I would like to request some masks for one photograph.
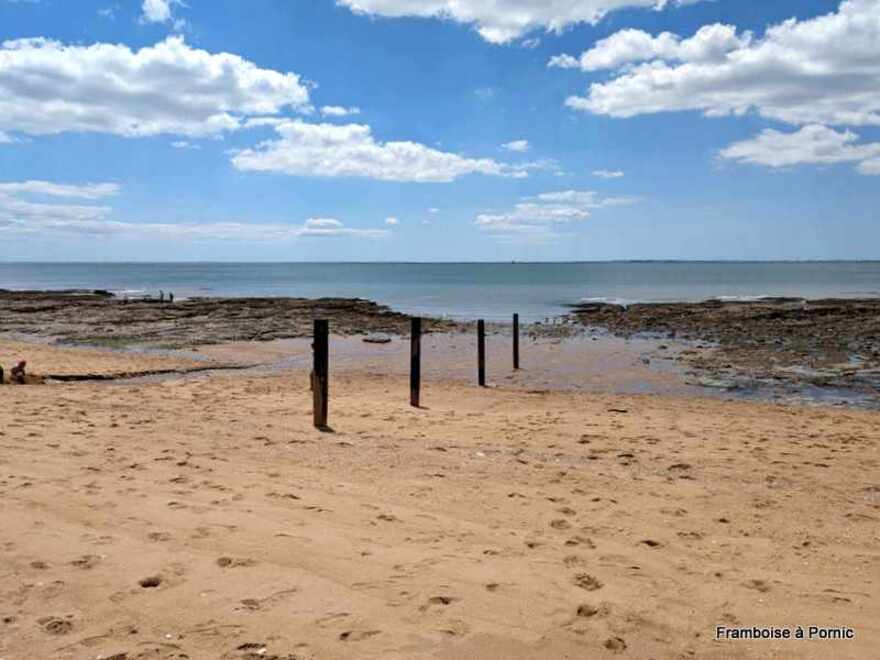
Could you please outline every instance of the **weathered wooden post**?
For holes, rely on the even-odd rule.
[[[1,365],[0,367],[0,385],[1,385],[5,383],[4,378],[4,371]]]
[[[520,366],[519,334],[519,314],[515,313],[513,316],[513,366],[514,370],[519,370]]]
[[[327,320],[314,320],[313,350],[313,404],[314,426],[319,429],[326,429],[328,425],[329,341],[329,325]]]
[[[411,318],[411,362],[410,385],[410,398],[411,406],[418,408],[420,404],[421,359],[421,350],[422,318]]]
[[[486,357],[485,334],[485,322],[481,318],[478,322],[478,382],[479,386],[484,387],[486,386]]]

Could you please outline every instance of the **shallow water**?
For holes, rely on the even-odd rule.
[[[508,320],[513,312],[519,312],[524,321],[534,321],[566,313],[569,305],[584,301],[635,302],[697,301],[710,298],[745,299],[767,296],[820,297],[880,297],[880,262],[596,262],[588,263],[472,263],[468,264],[346,263],[244,264],[226,263],[54,264],[0,263],[0,289],[104,289],[128,296],[157,295],[160,290],[180,296],[231,296],[358,297],[371,299],[403,312],[466,319]]]

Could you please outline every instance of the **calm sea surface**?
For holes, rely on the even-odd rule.
[[[438,316],[505,320],[516,310],[527,320],[537,320],[565,312],[565,305],[582,301],[637,302],[691,301],[718,298],[745,299],[764,296],[839,297],[880,297],[880,262],[602,262],[578,263],[417,264],[309,263],[177,263],[100,264],[0,263],[0,289],[104,289],[134,296],[172,291],[178,297],[201,296],[232,296],[359,297],[375,300],[400,311]]]

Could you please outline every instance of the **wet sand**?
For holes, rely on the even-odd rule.
[[[218,369],[230,366],[223,362],[195,354],[183,354],[179,352],[149,351],[116,351],[82,347],[62,349],[45,341],[19,341],[0,338],[0,364],[6,370],[5,379],[9,383],[9,369],[20,361],[27,361],[27,372],[39,379],[61,379],[77,377],[112,378],[121,378],[144,373],[185,373],[209,368]]]
[[[796,299],[771,299],[748,302],[724,302],[645,304],[625,307],[605,304],[578,305],[568,317],[523,326],[523,336],[539,341],[540,366],[522,378],[508,379],[523,386],[624,392],[697,393],[752,399],[831,403],[880,409],[880,299],[807,301]],[[207,345],[309,339],[314,318],[328,318],[332,332],[343,337],[389,336],[400,339],[409,332],[409,317],[370,301],[353,299],[245,298],[226,299],[196,298],[164,303],[154,299],[123,300],[102,292],[0,292],[0,336],[102,347],[197,350]],[[473,323],[425,318],[424,329],[428,335],[473,333]],[[467,370],[446,368],[461,360],[456,348],[443,339],[432,350],[447,356],[439,369],[469,380]],[[649,362],[651,369],[629,368],[629,353]],[[510,326],[489,324],[490,333],[503,336]],[[673,388],[666,377],[671,370],[681,376]],[[587,342],[600,340],[598,354]],[[625,346],[613,337],[629,341]]]
[[[653,393],[682,395],[710,395],[717,392],[686,383],[686,371],[675,362],[676,351],[657,351],[657,340],[580,334],[562,340],[539,336],[521,339],[521,369],[513,372],[511,335],[508,330],[497,329],[487,334],[487,377],[489,386],[529,391],[546,390],[621,393]],[[410,343],[408,337],[388,336],[388,343],[378,344],[366,343],[359,337],[331,336],[331,371],[341,370],[350,374],[375,374],[408,376],[410,364]],[[422,378],[424,382],[451,381],[466,384],[476,383],[477,355],[475,334],[457,332],[424,334],[422,341]],[[311,362],[311,339],[286,339],[267,342],[237,342],[199,347],[199,354],[216,362],[259,364],[273,371],[291,368],[307,368]]]
[[[873,658],[880,643],[880,413],[722,401],[691,397],[542,390],[526,381],[483,390],[456,378],[457,363],[425,385],[422,410],[410,409],[401,345],[370,346],[372,366],[355,357],[365,345],[339,338],[331,386],[331,434],[312,430],[307,364],[288,345],[258,344],[272,366],[264,373],[217,373],[188,378],[3,387],[0,414],[0,491],[5,509],[0,535],[5,567],[0,574],[0,657],[78,659],[435,658]],[[715,641],[714,626],[849,626],[857,635],[849,641]],[[86,371],[95,365],[95,353],[46,346],[40,360]],[[227,363],[242,347],[231,346],[206,356]],[[521,378],[533,378],[542,365],[528,361]],[[529,361],[549,353],[549,347],[524,352]],[[507,370],[496,367],[489,376],[501,384]],[[106,360],[144,359],[114,352]]]
[[[880,298],[815,300],[769,298],[749,302],[735,301],[724,302],[635,304],[627,307],[604,304],[577,305],[571,317],[588,326],[604,328],[622,337],[649,333],[677,341],[684,339],[700,344],[686,353],[687,361],[701,380],[710,386],[734,390],[775,389],[792,393],[815,391],[821,398],[822,391],[871,405],[880,405]]]

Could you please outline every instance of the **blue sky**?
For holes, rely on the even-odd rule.
[[[448,0],[188,0],[184,3],[161,0],[0,0],[0,228],[6,260],[441,260],[770,259],[880,258],[880,1],[716,0],[652,7],[654,0],[587,0],[574,4],[557,0],[497,0],[491,9],[475,1],[438,17]]]

